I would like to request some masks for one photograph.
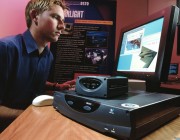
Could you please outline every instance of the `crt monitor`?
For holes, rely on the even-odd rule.
[[[175,6],[170,6],[160,11],[142,19],[132,24],[125,27],[121,30],[119,42],[117,50],[116,59],[115,75],[126,76],[131,79],[138,79],[145,80],[152,77],[158,79],[158,81],[166,81],[168,78],[169,68],[169,64],[170,64],[173,45],[176,26],[178,21],[179,8]]]

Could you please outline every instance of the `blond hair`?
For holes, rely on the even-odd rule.
[[[54,5],[58,5],[62,7],[64,9],[62,10],[68,9],[68,8],[65,3],[64,0],[30,0],[27,5],[25,11],[26,23],[28,28],[30,28],[30,27],[32,23],[32,21],[30,15],[30,11],[34,9],[37,10],[38,13],[41,13],[47,10],[53,5],[56,4]]]

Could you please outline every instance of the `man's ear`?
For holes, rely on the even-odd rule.
[[[30,15],[32,22],[34,22],[37,26],[38,22],[38,11],[34,9],[30,11]]]

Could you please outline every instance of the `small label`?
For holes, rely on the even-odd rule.
[[[123,103],[125,104],[121,104],[121,106],[127,108],[131,108],[135,109],[141,107],[139,105],[130,103]]]
[[[110,114],[114,114],[114,109],[110,109],[109,112]]]

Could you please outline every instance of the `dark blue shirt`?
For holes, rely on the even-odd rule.
[[[45,47],[43,53],[39,55],[37,45],[30,32],[28,30],[21,34],[0,39],[0,104],[5,104],[9,105],[13,107],[19,107],[27,106],[31,103],[35,96],[42,94],[43,88],[44,90],[45,83],[48,77],[51,65],[53,60],[53,56],[48,47]]]

